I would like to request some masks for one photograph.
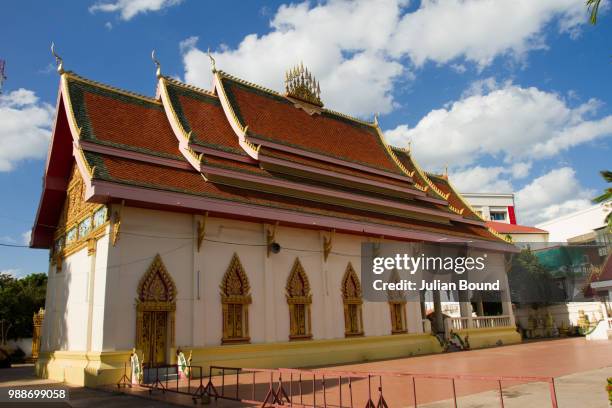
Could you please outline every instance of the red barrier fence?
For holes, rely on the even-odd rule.
[[[452,400],[456,408],[458,397],[488,391],[496,391],[499,396],[499,406],[504,408],[504,385],[532,383],[547,383],[551,407],[558,408],[553,377],[518,376],[494,376],[451,374],[429,374],[387,371],[362,372],[327,369],[263,369],[210,366],[207,380],[200,366],[190,366],[188,378],[181,378],[176,365],[145,365],[141,386],[149,389],[150,393],[156,390],[177,393],[189,396],[195,401],[211,398],[238,401],[252,406],[269,407],[289,406],[294,407],[350,408],[359,407],[372,408],[405,407],[442,400]],[[470,386],[458,393],[458,385],[462,384],[464,389],[467,382]],[[418,385],[427,387],[427,391],[418,393]]]

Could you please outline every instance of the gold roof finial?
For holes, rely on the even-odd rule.
[[[52,42],[51,45],[51,52],[54,57],[55,57],[57,66],[57,71],[60,75],[64,73],[63,63],[63,59],[56,53],[55,48],[54,42]]]
[[[378,126],[379,122],[378,120],[379,114],[377,111],[374,116],[374,125]]]
[[[161,65],[155,54],[155,50],[153,48],[151,55],[152,60],[156,66],[156,76],[158,79],[162,77],[161,69]]]
[[[448,165],[449,164],[445,165],[444,177],[448,179]]]
[[[211,66],[211,70],[214,74],[217,70],[216,69],[216,63],[215,59],[212,55],[210,51],[210,47],[209,49],[208,47],[207,54],[210,60]]]
[[[320,107],[324,106],[320,98],[321,93],[319,83],[314,76],[308,69],[304,67],[303,62],[299,62],[301,63],[286,71],[285,78],[285,86],[286,96],[288,96]]]

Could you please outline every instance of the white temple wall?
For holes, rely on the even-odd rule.
[[[159,253],[177,287],[176,346],[202,347],[221,344],[222,318],[219,286],[234,253],[238,255],[249,279],[253,301],[249,308],[249,331],[251,343],[284,342],[289,340],[289,316],[285,292],[286,282],[297,256],[308,276],[312,294],[311,317],[313,339],[344,338],[344,318],[341,282],[349,261],[359,276],[360,266],[361,237],[344,234],[335,234],[331,253],[325,263],[322,252],[324,236],[329,236],[329,232],[278,226],[275,239],[281,246],[281,252],[267,257],[266,232],[272,225],[209,217],[206,220],[205,239],[199,252],[196,243],[196,220],[203,220],[202,216],[125,207],[122,211],[122,221],[119,239],[115,247],[110,246],[105,290],[96,285],[96,300],[106,291],[106,310],[112,318],[103,321],[113,326],[103,330],[104,345],[96,343],[94,349],[121,350],[133,347],[135,335],[135,300],[139,280],[145,273],[155,255]],[[389,304],[364,302],[363,309],[364,332],[366,336],[387,335],[391,333]],[[420,308],[418,304],[407,304],[408,332],[421,332]],[[100,321],[104,305],[100,305],[96,312]]]
[[[95,270],[93,274],[90,278],[89,287],[90,303],[89,302],[90,326],[88,344],[89,344],[88,351],[104,351],[105,336],[108,344],[108,338],[112,336],[111,327],[112,319],[108,317],[111,314],[109,309],[110,305],[107,301],[107,292],[108,294],[107,281],[108,269],[113,266],[109,262],[109,255],[110,237],[108,232],[96,242],[95,263]],[[111,229],[107,225],[107,231]]]
[[[111,335],[104,338],[103,350],[121,350],[130,349],[134,346],[136,323],[136,300],[138,283],[149,267],[155,255],[159,253],[166,267],[172,276],[177,287],[176,340],[177,344],[190,343],[191,339],[187,330],[192,326],[189,318],[191,311],[191,279],[193,260],[192,252],[193,241],[191,215],[187,214],[146,210],[130,207],[126,207],[121,210],[121,224],[118,241],[115,246],[110,246],[107,272],[106,305],[107,320],[110,325],[103,330]],[[115,205],[112,210],[118,210]]]
[[[253,301],[249,308],[249,333],[252,343],[285,342],[289,340],[289,314],[286,297],[286,282],[297,256],[309,279],[312,294],[311,317],[313,339],[344,338],[344,316],[341,283],[349,261],[360,277],[360,257],[362,237],[336,233],[333,238],[332,250],[326,262],[322,253],[324,237],[330,237],[329,231],[303,229],[278,226],[275,239],[281,246],[281,252],[267,257],[266,230],[274,225],[210,217],[206,219],[205,238],[199,251],[197,247],[197,220],[205,220],[202,215],[151,210],[113,205],[110,213],[121,210],[121,225],[117,243],[113,247],[109,233],[98,240],[95,255],[88,255],[87,247],[65,258],[63,272],[57,273],[51,268],[49,282],[49,319],[45,319],[45,326],[55,321],[51,330],[44,328],[43,342],[50,350],[107,351],[132,349],[135,343],[137,286],[156,254],[160,255],[177,288],[175,342],[176,347],[202,347],[222,344],[222,309],[219,286],[234,253],[238,255],[248,277]],[[363,330],[366,336],[391,335],[390,306],[385,302],[363,302]],[[413,302],[406,305],[407,328],[409,333],[422,333],[420,304]],[[488,253],[488,266],[503,271],[503,255]],[[95,264],[95,273],[91,276],[92,259]]]

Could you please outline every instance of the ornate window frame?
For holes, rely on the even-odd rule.
[[[235,343],[246,343],[250,341],[249,330],[249,322],[248,305],[252,303],[252,299],[250,293],[250,286],[249,281],[237,253],[234,253],[229,265],[224,275],[220,284],[222,308],[222,344]],[[232,336],[229,330],[229,310],[232,305],[240,305],[241,313],[241,330],[242,332],[240,336]]]
[[[175,347],[175,324],[176,296],[177,292],[175,283],[165,266],[159,254],[156,254],[152,262],[144,275],[140,279],[137,290],[136,307],[136,338],[135,343],[138,350],[143,350],[144,340],[143,318],[144,312],[149,312],[162,311],[167,312],[167,323],[168,331],[167,348],[172,349]],[[152,291],[154,285],[158,279],[165,289],[163,297]],[[167,359],[171,353],[167,353]]]
[[[342,291],[345,327],[345,337],[364,336],[363,324],[362,303],[363,305],[361,284],[357,275],[351,263],[349,261],[342,280],[341,292]],[[351,313],[350,308],[355,308],[355,313]],[[357,327],[357,330],[351,330],[351,327]],[[356,319],[356,321],[351,321],[352,319]]]
[[[67,188],[65,200],[56,231],[54,233],[54,244],[50,252],[51,265],[56,265],[56,273],[62,272],[62,260],[85,247],[89,249],[88,254],[95,253],[95,242],[105,235],[108,224],[108,209],[104,204],[90,203],[84,200],[85,185],[77,167],[73,165]],[[100,219],[101,210],[104,210],[102,221],[96,225],[96,219]],[[89,224],[88,228],[84,228],[85,224]]]
[[[396,291],[388,291],[387,294],[390,311],[391,327],[391,334],[400,334],[407,333],[406,300],[403,294]],[[397,283],[400,279],[397,269],[394,269],[391,273],[389,281]]]
[[[298,257],[296,258],[286,283],[286,297],[289,308],[290,326],[289,340],[303,340],[312,338],[311,321],[311,316],[310,307],[312,303],[312,297],[310,289],[310,283]],[[304,313],[304,325],[303,329],[304,333],[300,333],[300,325],[297,321],[297,315],[298,307],[295,306],[302,306]]]

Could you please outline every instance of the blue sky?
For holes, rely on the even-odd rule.
[[[612,48],[612,22],[605,3],[597,26],[589,26],[583,0],[488,0],[393,1],[296,3],[240,1],[209,2],[190,0],[108,0],[73,2],[3,1],[3,22],[0,26],[0,59],[7,60],[6,80],[0,102],[0,190],[4,199],[0,201],[0,243],[23,244],[36,213],[59,80],[48,45],[54,40],[67,68],[91,79],[152,96],[155,91],[154,67],[150,59],[150,50],[156,49],[164,73],[206,88],[210,83],[209,61],[204,52],[210,47],[220,69],[281,91],[284,70],[302,60],[321,81],[322,97],[328,107],[371,120],[376,112],[389,141],[400,146],[410,142],[416,158],[425,168],[438,171],[448,164],[452,181],[463,191],[516,192],[519,222],[532,224],[590,205],[589,199],[605,187],[597,171],[611,167],[610,136],[612,132]],[[0,247],[0,271],[10,271],[17,275],[47,271],[47,251]]]

